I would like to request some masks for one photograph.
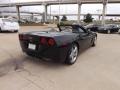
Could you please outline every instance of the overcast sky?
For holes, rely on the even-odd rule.
[[[82,13],[100,13],[102,10],[102,4],[83,4],[82,7]],[[61,7],[61,13],[77,13],[77,5],[61,5],[60,9]],[[111,13],[120,14],[120,4],[108,4],[107,7],[107,13]],[[34,11],[39,12],[43,12],[44,11],[44,7],[42,6],[29,6],[29,8],[27,7],[22,7],[21,10]],[[6,3],[19,2],[25,2],[40,1],[57,1],[55,0],[0,0],[1,5],[2,3]],[[52,7],[52,11],[53,13],[57,13],[59,8],[59,6],[57,5],[53,5]],[[10,10],[9,8],[8,10]]]
[[[98,13],[102,13],[102,4],[83,4],[82,7],[82,12],[81,10],[82,14],[85,13],[83,14],[89,13],[94,14]],[[77,14],[78,10],[77,12],[78,5],[72,4],[74,5],[61,5],[60,8],[60,13],[63,14],[67,13],[68,14]],[[42,6],[31,6],[27,7],[21,7],[20,10],[23,11],[38,12],[42,13],[43,11],[44,13],[44,7]],[[107,13],[120,14],[120,4],[108,4],[107,7]],[[0,0],[1,3],[17,2],[23,2],[38,1],[43,1],[43,0]],[[52,13],[54,14],[58,14],[59,12],[59,6],[57,5],[52,5],[51,8]],[[11,10],[15,10],[15,8],[11,9],[11,8],[6,9],[0,8],[0,10],[5,10],[10,11]],[[50,7],[48,7],[48,14],[50,11]],[[45,0],[44,1],[48,1],[49,0]],[[53,1],[55,0],[51,0]]]

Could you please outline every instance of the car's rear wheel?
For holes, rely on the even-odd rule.
[[[71,47],[70,52],[69,50],[67,58],[65,62],[65,63],[69,65],[71,65],[75,63],[77,59],[78,55],[78,46],[75,44],[74,43]]]
[[[109,30],[107,30],[107,33],[110,34],[112,32]]]

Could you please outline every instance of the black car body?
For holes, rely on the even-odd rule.
[[[65,25],[61,26],[58,26],[59,30],[60,31],[38,31],[23,33],[19,34],[19,38],[20,42],[23,52],[24,52],[29,55],[32,56],[40,57],[41,58],[53,60],[58,62],[58,61],[62,62],[66,62],[68,64],[72,64],[76,62],[76,57],[74,61],[70,61],[69,55],[70,56],[71,54],[71,58],[73,58],[72,53],[72,47],[75,47],[76,51],[73,51],[73,52],[77,58],[78,50],[80,52],[86,49],[91,46],[95,46],[95,41],[97,37],[97,34],[92,32],[88,31],[81,26],[79,25]]]
[[[106,25],[99,27],[98,32],[101,33],[109,33],[107,34],[111,33],[114,33],[119,31],[119,27],[117,25],[111,24],[110,25]]]
[[[88,30],[95,32],[97,32],[99,28],[101,25],[95,24],[89,24],[91,25],[87,25],[86,28]]]

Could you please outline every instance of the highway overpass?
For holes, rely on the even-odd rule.
[[[50,1],[45,1],[33,2],[35,1],[31,2],[26,2],[12,3],[4,3],[0,4],[0,7],[8,7],[21,6],[27,6],[40,5],[51,5],[64,4],[76,4],[80,3],[85,4],[95,4],[100,3],[98,4],[102,3],[101,4],[106,2],[109,3],[120,3],[120,0],[56,0],[52,1],[48,0]]]
[[[42,5],[46,6],[45,7],[45,12],[44,16],[45,18],[45,22],[47,22],[47,15],[48,17],[47,10],[47,6],[51,5],[55,5],[68,4],[78,4],[78,15],[77,13],[78,19],[78,24],[80,21],[80,16],[82,15],[81,12],[81,8],[82,4],[103,4],[102,17],[102,24],[105,24],[105,18],[107,9],[105,8],[107,8],[107,4],[110,3],[120,3],[120,0],[56,0],[52,1],[45,1],[33,2],[35,1],[31,2],[24,2],[14,3],[10,3],[0,4],[0,7],[16,7],[18,18],[19,21],[20,19],[20,11],[19,7],[26,6]],[[60,16],[60,13],[57,15]]]

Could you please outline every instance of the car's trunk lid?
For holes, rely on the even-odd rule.
[[[70,42],[74,41],[75,38],[78,34],[70,32],[56,32],[46,31],[42,31],[40,32],[30,32],[25,34],[25,36],[27,36],[29,42],[32,43],[37,43],[38,42],[39,43],[41,38],[43,38],[43,37],[47,39],[47,40],[51,38],[52,39],[54,39],[57,46],[59,46],[63,44],[72,43]]]
[[[70,32],[61,32],[53,31],[55,32],[49,31],[42,31],[38,32],[31,32],[27,34],[32,35],[47,37],[53,37],[60,36],[73,34]]]

